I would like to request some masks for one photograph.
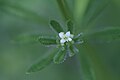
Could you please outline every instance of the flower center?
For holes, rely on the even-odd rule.
[[[61,38],[60,42],[63,46],[65,42],[72,41],[73,35],[69,33],[71,32],[69,31],[65,33],[64,32],[60,32],[59,35],[60,39]]]
[[[63,39],[68,40],[68,37],[66,36],[63,37],[65,38]]]

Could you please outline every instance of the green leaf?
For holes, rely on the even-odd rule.
[[[83,34],[84,33],[79,33],[78,35],[73,38],[73,39],[75,42],[81,39]]]
[[[43,18],[43,17],[32,11],[24,8],[20,5],[15,4],[11,4],[11,2],[2,1],[0,6],[0,10],[11,15],[19,17],[23,19],[35,22],[41,24],[46,25],[48,22],[49,21]]]
[[[73,38],[73,39],[76,45],[77,44],[82,44],[84,41],[83,37],[83,33],[79,33],[78,35]]]
[[[65,61],[66,59],[66,50],[59,49],[59,50],[56,55],[55,54],[53,61],[55,62],[53,63],[59,64]]]
[[[89,36],[90,40],[91,38],[94,39],[94,41],[101,42],[109,42],[107,43],[114,41],[120,41],[120,28],[117,28],[113,27],[115,28],[102,29],[104,30],[97,31],[93,33],[90,35]]]
[[[39,36],[38,40],[41,44],[46,45],[56,45],[57,44],[56,39],[57,38],[45,36]]]
[[[95,21],[98,17],[106,8],[110,2],[110,0],[92,0],[91,2],[91,6],[90,4],[89,7],[87,8],[89,8],[86,14],[87,14],[85,19],[87,19],[86,25],[90,24]]]
[[[56,0],[60,9],[60,10],[62,14],[66,21],[67,20],[69,19],[72,18],[72,15],[69,8],[66,0]]]
[[[20,35],[14,38],[16,39],[12,40],[13,43],[24,44],[28,44],[35,43],[39,42],[37,40],[39,36],[38,34],[33,34],[29,35],[27,34],[23,34],[25,35]]]
[[[96,80],[95,75],[94,69],[93,68],[91,64],[92,64],[88,57],[88,56],[81,52],[80,54],[80,58],[81,70],[83,78],[83,80]]]
[[[109,72],[107,68],[100,58],[99,54],[98,56],[96,49],[95,51],[95,47],[91,46],[91,43],[90,45],[87,39],[84,44],[85,45],[83,45],[79,48],[80,54],[79,58],[80,60],[82,74],[84,79],[82,80],[115,80],[113,79],[112,78],[110,73],[109,75]]]
[[[57,21],[53,20],[51,20],[50,23],[51,26],[56,32],[61,33],[59,32],[64,32],[63,28],[61,26]]]
[[[53,58],[56,52],[56,49],[54,52],[45,58],[41,59],[40,61],[35,64],[34,64],[28,69],[27,74],[31,74],[30,73],[39,71],[43,69],[53,62]]]
[[[74,11],[75,23],[76,21],[78,25],[82,23],[81,22],[84,16],[84,14],[90,1],[91,0],[75,0],[75,7]]]
[[[69,32],[73,33],[73,23],[70,19],[67,23],[68,31],[71,31]]]
[[[75,46],[76,45],[71,45],[69,48],[69,54],[68,52],[69,57],[71,57],[80,52],[79,51]]]

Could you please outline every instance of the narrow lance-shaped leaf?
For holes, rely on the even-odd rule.
[[[87,8],[88,4],[90,1],[91,0],[75,0],[75,7],[74,12],[75,22],[76,20],[77,24],[80,24],[84,16],[84,14]]]
[[[89,2],[84,15],[88,14],[90,9],[91,9],[91,6],[93,6],[96,0],[92,0]]]
[[[12,40],[13,43],[24,44],[38,43],[37,42],[37,40],[39,36],[38,34],[25,35],[24,33],[24,35],[20,35],[14,38],[16,39]]]
[[[73,38],[73,39],[75,42],[81,39],[83,35],[83,33],[79,33],[78,35]]]
[[[70,19],[67,23],[68,31],[71,31],[69,32],[73,33],[73,23]]]
[[[41,44],[46,45],[56,45],[57,44],[56,39],[57,38],[43,36],[39,36],[38,40]]]
[[[53,20],[51,20],[50,23],[51,26],[56,32],[61,33],[59,32],[64,32],[63,28],[61,26],[57,21]]]
[[[78,53],[79,51],[76,47],[75,45],[71,45],[68,50],[69,50],[69,54],[68,52],[69,57],[71,57]]]
[[[59,50],[56,55],[55,54],[53,61],[55,62],[53,63],[59,64],[63,62],[64,62],[64,61],[66,58],[66,50],[59,49]]]
[[[25,19],[35,22],[46,25],[47,24],[47,20],[43,18],[43,17],[32,11],[24,8],[20,5],[12,4],[9,2],[2,1],[0,7],[1,9],[0,10],[1,10],[6,13],[9,13],[11,15],[22,18],[23,19]]]
[[[86,40],[84,44],[85,45],[81,45],[83,46],[79,48],[80,53],[80,57],[79,55],[81,61],[80,62],[81,66],[82,74],[84,78],[83,80],[114,80],[110,78],[111,74],[109,74],[109,72],[101,61],[100,57],[99,56],[95,50],[94,50],[93,46],[89,46],[92,45],[88,43],[90,42],[86,42],[89,40]]]
[[[106,29],[99,31],[95,32],[90,35],[89,36],[90,40],[91,38],[91,36],[94,40],[95,41],[96,40],[98,42],[107,42],[116,41],[120,41],[120,28],[108,28],[110,29]]]
[[[28,69],[27,74],[31,74],[30,73],[39,71],[43,69],[53,62],[53,58],[56,52],[56,50],[54,50],[52,54],[51,54],[45,58],[41,59],[38,63],[34,64]]]
[[[91,64],[93,63],[89,60],[88,56],[86,56],[82,51],[80,54],[80,58],[81,70],[83,78],[83,80],[96,80],[96,78],[94,70]]]
[[[77,44],[82,44],[84,41],[83,37],[83,33],[79,33],[78,35],[73,38],[73,39],[76,45]]]
[[[89,15],[85,18],[89,20],[88,21],[86,24],[88,25],[90,23],[94,22],[97,18],[104,10],[105,8],[106,10],[106,8],[110,2],[110,0],[102,0],[104,1],[100,0],[102,1],[97,0],[99,1],[95,0],[91,2],[93,2],[93,4],[91,6],[90,10],[86,13]],[[95,8],[95,6],[96,6],[96,7]]]
[[[60,9],[60,10],[62,14],[66,21],[67,20],[70,18],[71,18],[72,14],[70,12],[69,7],[66,0],[56,0]]]

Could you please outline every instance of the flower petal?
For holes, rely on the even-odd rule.
[[[59,35],[60,38],[64,38],[64,34],[65,36],[64,32],[60,32]]]
[[[61,39],[60,42],[62,44],[64,44],[66,42],[65,39]]]
[[[72,41],[72,39],[70,38],[67,39],[70,41]]]
[[[68,31],[68,33],[67,31],[65,35],[68,37],[70,37],[71,33],[70,35],[70,31]]]

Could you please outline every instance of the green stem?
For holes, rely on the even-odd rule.
[[[57,0],[58,5],[63,16],[65,20],[67,20],[71,18],[70,11],[68,6],[66,0]]]

